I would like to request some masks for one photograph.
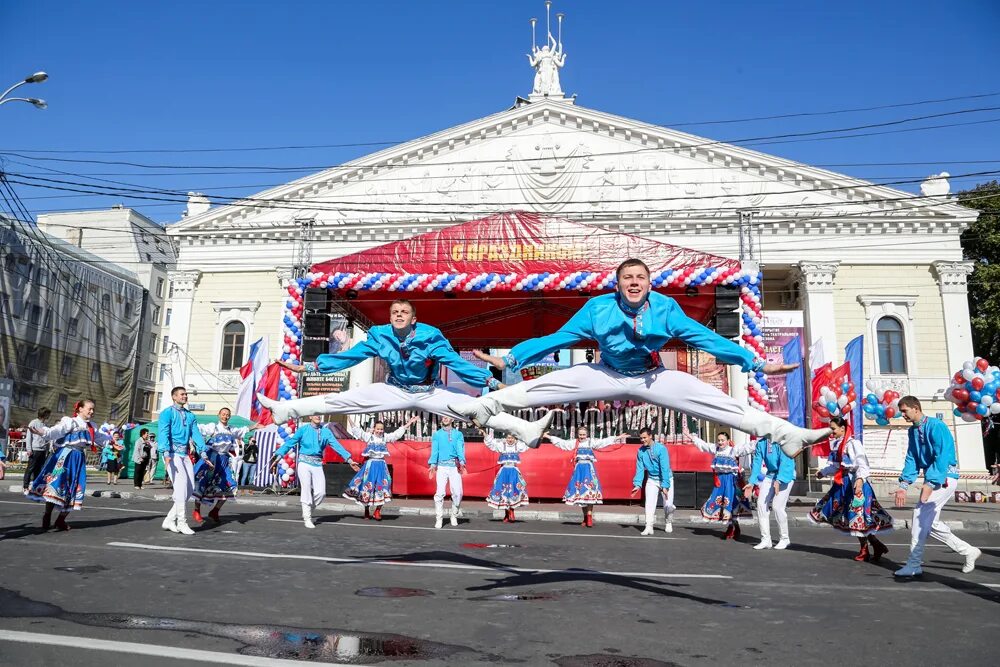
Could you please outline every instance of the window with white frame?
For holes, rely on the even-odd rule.
[[[915,295],[863,295],[857,297],[865,309],[867,324],[866,340],[875,375],[905,375],[912,376],[917,374],[916,339],[916,332],[913,326],[914,312],[917,299]]]
[[[242,322],[234,320],[227,323],[223,328],[223,332],[220,367],[221,370],[237,370],[242,366],[246,329]]]
[[[905,375],[907,371],[905,343],[905,336],[901,322],[894,317],[884,316],[878,319],[876,326],[876,335],[878,352],[879,368],[882,374],[898,374]]]

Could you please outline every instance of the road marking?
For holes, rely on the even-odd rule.
[[[349,565],[368,565],[453,570],[453,571],[525,574],[569,574],[585,577],[617,576],[626,577],[640,577],[674,579],[733,579],[728,575],[648,572],[623,572],[580,569],[550,569],[511,567],[499,566],[495,567],[449,563],[411,562],[372,559],[352,558],[244,551],[207,549],[153,545],[125,542],[108,542],[107,546],[121,548],[184,553],[211,554],[269,559],[306,560]]]
[[[133,509],[109,507],[98,505],[88,504],[86,507],[90,510],[102,510],[123,512],[132,513],[158,514],[166,517],[166,513],[157,511]],[[0,501],[0,503],[22,505],[36,507],[40,507],[43,503],[14,501]],[[80,516],[74,512],[70,516]]]
[[[463,533],[485,533],[511,535],[555,536],[579,538],[607,538],[618,539],[665,540],[683,541],[689,539],[682,537],[645,536],[635,535],[612,535],[596,533],[560,533],[544,531],[528,531],[479,529],[471,527],[460,528]],[[333,527],[381,528],[390,529],[433,531],[444,534],[445,529],[437,529],[432,527],[414,526],[403,526],[380,523],[366,523],[360,524],[337,522],[324,522],[320,520],[316,525],[326,525]],[[302,519],[285,519],[267,518],[268,521],[297,523],[301,525]]]
[[[7,630],[0,630],[0,640],[21,643],[61,646],[135,655],[142,655],[181,660],[209,663],[258,667],[301,667],[305,664],[301,661],[242,655],[238,654],[150,644],[107,640],[76,636],[67,636]],[[308,666],[333,666],[338,663],[318,662],[309,661]]]

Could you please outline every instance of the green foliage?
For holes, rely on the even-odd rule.
[[[975,270],[969,279],[969,301],[975,354],[989,358],[994,364],[1000,363],[1000,182],[995,180],[958,193],[959,202],[964,205],[981,211],[979,218],[960,237],[965,258],[976,262]]]

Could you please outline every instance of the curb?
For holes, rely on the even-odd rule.
[[[516,514],[520,520],[579,523],[579,511],[566,511],[518,509]],[[93,497],[165,502],[172,501],[172,494],[148,492],[97,490],[87,494]],[[599,511],[594,514],[595,523],[625,525],[644,525],[644,515],[640,512],[629,512]],[[965,532],[991,532],[1000,533],[1000,520],[949,520],[944,522],[951,530]],[[276,498],[258,498],[242,496],[227,501],[234,505],[270,507],[297,507],[299,503],[296,496]],[[435,518],[434,507],[425,507],[388,504],[382,509],[385,516],[415,516]],[[355,502],[325,500],[320,507],[324,510],[337,513],[363,515],[363,509]],[[679,510],[672,521],[676,524],[708,527],[714,524],[702,520],[698,513],[690,510]],[[503,512],[499,510],[467,508],[461,511],[461,517],[467,519],[503,519]],[[789,525],[798,528],[826,529],[825,526],[814,524],[806,514],[789,514]],[[894,531],[908,531],[911,526],[911,520],[899,518],[894,521]],[[0,485],[0,490],[23,495],[22,485],[12,484],[5,487]],[[739,520],[744,527],[757,525],[756,517],[744,517]],[[662,523],[662,516],[658,513],[658,521]]]

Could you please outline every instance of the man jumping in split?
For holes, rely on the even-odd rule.
[[[739,365],[744,372],[787,373],[797,365],[772,364],[755,358],[752,352],[721,336],[687,316],[673,298],[651,291],[649,268],[640,259],[628,259],[617,268],[618,291],[590,299],[562,328],[550,335],[522,342],[503,358],[477,353],[478,357],[502,368],[519,369],[534,363],[553,352],[587,340],[596,341],[600,351],[600,363],[580,364],[495,391],[472,401],[451,404],[456,413],[482,424],[509,410],[600,400],[638,400],[698,417],[777,442],[792,457],[806,447],[827,437],[830,429],[806,430],[743,403],[689,374],[664,368],[659,362],[659,352],[671,339],[680,339],[692,347],[712,354],[722,362]]]
[[[383,411],[420,410],[460,420],[465,419],[448,406],[463,401],[469,395],[440,385],[440,366],[446,366],[472,387],[497,389],[503,386],[484,368],[479,368],[459,355],[439,329],[416,321],[416,307],[406,299],[396,299],[390,306],[390,324],[375,326],[370,329],[367,340],[339,353],[320,355],[316,361],[301,365],[280,361],[276,362],[294,372],[317,371],[327,374],[345,370],[371,357],[379,357],[389,366],[389,373],[385,382],[341,392],[280,402],[257,394],[261,404],[270,409],[276,422],[318,414],[359,414]],[[482,420],[481,425],[509,432],[530,445],[536,445],[551,420],[551,414],[533,423],[498,412]]]

